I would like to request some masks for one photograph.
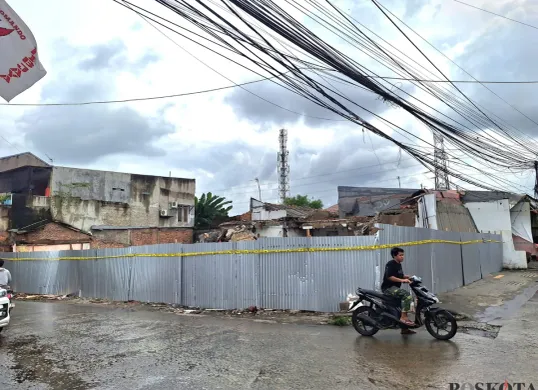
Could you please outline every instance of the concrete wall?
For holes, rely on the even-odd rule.
[[[286,210],[269,211],[265,209],[265,205],[264,203],[254,199],[252,199],[251,202],[252,221],[261,221],[276,220],[287,216]]]
[[[428,228],[438,230],[437,211],[437,205],[436,194],[428,194],[418,199],[418,216],[416,220],[417,222],[415,227]]]
[[[500,233],[502,231],[510,231],[511,233],[512,228],[510,216],[510,207],[508,198],[503,200],[488,202],[471,202],[464,204],[469,210],[479,231],[482,232]]]
[[[2,158],[0,158],[0,172],[4,172],[22,167],[27,166],[48,167],[50,165],[30,153],[24,153]]]
[[[510,269],[527,269],[526,253],[521,251],[516,251],[512,236],[512,226],[510,212],[510,206],[508,198],[503,200],[488,202],[469,202],[464,204],[469,210],[479,232],[501,234],[503,243],[503,267]]]
[[[53,218],[88,232],[91,227],[96,225],[166,227],[194,227],[194,205],[195,183],[194,179],[188,179],[161,177],[60,167],[54,167],[51,179],[51,194],[52,198],[51,207]],[[181,206],[177,209],[169,209],[170,202],[176,202]],[[159,212],[164,209],[169,212],[169,217],[161,217]]]

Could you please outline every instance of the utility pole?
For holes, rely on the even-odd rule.
[[[284,203],[285,199],[289,196],[289,174],[290,170],[289,163],[289,152],[287,149],[287,129],[281,129],[279,133],[279,151],[277,154],[277,170],[279,186],[279,195],[281,203]]]
[[[398,175],[397,179],[398,177],[399,187],[401,190],[401,185],[400,178]]]
[[[261,189],[260,185],[259,178],[255,178],[255,180],[257,184],[258,187],[259,201],[262,201]]]
[[[433,134],[434,140],[434,154],[435,176],[435,190],[449,190],[450,188],[449,180],[447,170],[447,156],[444,147],[444,140],[442,136],[436,133]]]
[[[536,179],[535,178],[534,195],[535,199],[538,199],[538,161],[535,161],[534,164],[535,171],[535,175]]]

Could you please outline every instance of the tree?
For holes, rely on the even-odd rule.
[[[285,199],[284,203],[285,205],[289,205],[305,207],[309,207],[315,209],[322,209],[323,207],[323,203],[320,199],[314,200],[313,198],[309,199],[307,195],[299,195],[299,194],[294,197],[288,198]]]
[[[232,201],[226,201],[225,197],[220,197],[208,192],[206,195],[205,193],[199,198],[195,197],[195,229],[205,229],[210,228],[214,219],[221,217],[228,217],[228,212],[232,209],[231,205]]]

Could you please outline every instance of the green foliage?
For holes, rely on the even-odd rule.
[[[206,195],[205,193],[199,198],[195,197],[195,229],[209,229],[214,219],[218,217],[227,217],[229,212],[233,207],[231,205],[232,201],[227,201],[224,197],[220,197],[208,192]]]
[[[285,199],[284,203],[285,205],[289,205],[305,207],[309,207],[315,209],[322,209],[323,207],[323,202],[320,200],[314,200],[313,198],[309,199],[307,195],[296,195],[295,197],[287,198]]]
[[[347,326],[351,324],[351,318],[347,316],[334,316],[329,322],[329,324],[337,326]]]

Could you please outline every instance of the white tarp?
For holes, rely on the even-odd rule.
[[[47,72],[42,65],[39,60],[37,48],[37,43],[32,33],[28,27],[8,4],[5,0],[0,0],[0,96],[8,102],[18,95],[27,90],[45,76]]]

